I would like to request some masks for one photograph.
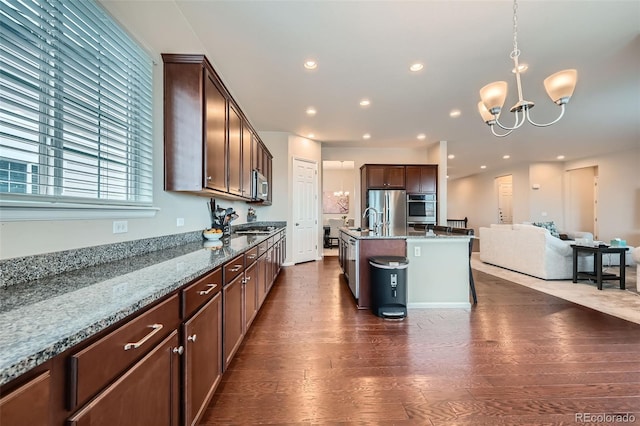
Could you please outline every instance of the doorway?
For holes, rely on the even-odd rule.
[[[513,209],[512,205],[513,201],[513,189],[512,174],[495,178],[495,183],[498,199],[498,204],[497,219],[499,224],[513,224]]]
[[[597,166],[568,170],[565,173],[565,203],[564,207],[565,223],[565,229],[573,231],[583,231],[592,233],[595,239],[598,239],[597,218],[598,188],[598,171]]]
[[[355,170],[355,162],[351,160],[324,160],[322,164],[322,222],[324,233],[323,256],[338,256],[338,228],[345,225],[354,226],[357,214],[355,204],[355,185],[356,181]]]
[[[294,222],[292,239],[293,247],[293,263],[301,263],[318,259],[318,213],[319,209],[317,189],[318,187],[318,163],[314,161],[293,158],[293,193],[292,197],[293,209],[293,222]]]

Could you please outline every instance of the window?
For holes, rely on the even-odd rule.
[[[119,205],[150,206],[152,199],[152,60],[112,19],[108,14],[92,1],[24,0],[0,0],[0,100],[0,195],[4,198],[75,203],[95,203]]]

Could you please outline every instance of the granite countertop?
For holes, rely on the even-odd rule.
[[[267,235],[233,235],[229,242],[221,247],[206,247],[206,241],[200,241],[86,268],[0,289],[0,385],[4,384],[86,339],[217,267],[275,234],[280,228]]]
[[[385,232],[380,234],[366,230],[361,230],[360,228],[348,227],[341,227],[340,230],[348,235],[357,239],[427,239],[431,240],[436,239],[463,239],[467,240],[470,238],[476,238],[473,236],[458,234],[436,234],[429,236],[424,232],[413,231],[409,231],[399,234],[392,234]]]

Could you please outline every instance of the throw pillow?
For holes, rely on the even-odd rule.
[[[549,222],[533,222],[532,225],[540,227],[548,230],[552,236],[553,236],[559,239],[560,235],[553,220]]]

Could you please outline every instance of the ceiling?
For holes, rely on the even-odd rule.
[[[159,53],[205,53],[257,131],[279,131],[306,136],[313,132],[314,139],[329,147],[420,147],[447,140],[448,153],[456,156],[447,162],[450,179],[482,172],[504,168],[507,163],[559,161],[556,157],[563,154],[566,161],[627,149],[640,145],[640,1],[520,1],[518,7],[518,45],[521,51],[520,60],[530,66],[522,78],[525,99],[537,103],[531,114],[537,122],[552,121],[561,110],[548,99],[541,82],[550,74],[568,67],[578,69],[578,84],[563,119],[552,127],[540,128],[527,124],[506,138],[495,138],[477,114],[478,89],[494,80],[508,81],[509,93],[501,121],[513,122],[508,108],[516,102],[515,81],[511,63],[513,6],[510,1],[267,1],[101,0],[107,9],[159,60]],[[302,67],[305,60],[312,58],[319,64],[313,72]],[[416,74],[409,71],[410,64],[421,61],[425,68]],[[371,105],[362,109],[358,101],[370,98]],[[312,105],[318,112],[310,117],[305,111]],[[452,119],[449,114],[452,109],[460,110],[460,116]],[[427,136],[423,141],[416,138],[421,132]]]

